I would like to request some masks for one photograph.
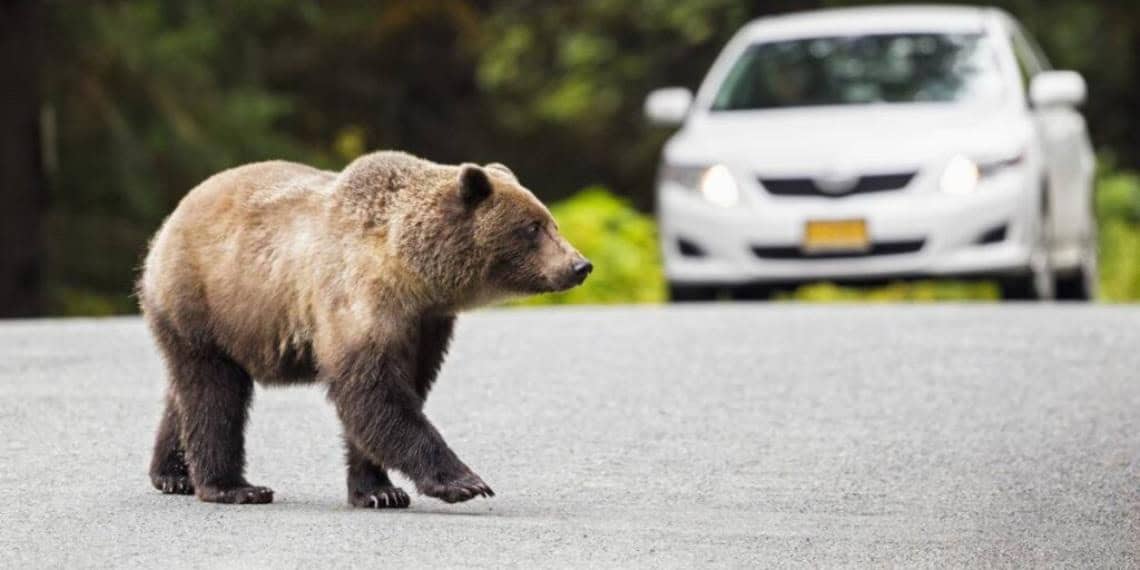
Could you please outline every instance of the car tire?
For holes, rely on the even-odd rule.
[[[1096,299],[1099,286],[1099,274],[1094,254],[1087,259],[1075,272],[1057,276],[1055,286],[1056,298],[1060,300],[1075,301],[1092,301]]]
[[[669,296],[669,300],[675,303],[694,302],[702,302],[713,301],[717,299],[719,292],[717,288],[709,286],[691,285],[686,285],[670,283],[668,287]]]
[[[1024,275],[1006,277],[998,281],[1002,299],[1006,301],[1019,301],[1038,300],[1039,298],[1034,283],[1034,279],[1033,274],[1029,273]]]
[[[1051,270],[1047,267],[1038,267],[1023,274],[1005,277],[998,282],[1003,300],[1010,301],[1046,301],[1055,298],[1055,285],[1054,276]]]

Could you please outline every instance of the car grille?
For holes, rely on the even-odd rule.
[[[917,174],[913,173],[906,173],[870,175],[860,177],[854,187],[842,192],[829,192],[820,188],[812,178],[768,178],[762,177],[758,180],[770,194],[780,196],[814,196],[832,198],[839,198],[855,194],[859,194],[898,190],[905,188]]]
[[[868,250],[856,251],[815,252],[806,252],[797,246],[789,246],[772,247],[756,246],[751,249],[755,256],[762,259],[783,260],[804,260],[827,259],[856,258],[914,253],[920,251],[926,240],[907,240],[909,241],[885,242],[874,243]]]

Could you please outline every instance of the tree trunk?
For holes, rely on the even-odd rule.
[[[39,81],[38,69],[39,59],[40,6],[38,0],[0,0],[0,68],[3,74],[4,95],[0,99],[0,318],[38,315],[42,311],[41,240],[41,216],[44,204],[45,188],[41,157]]]

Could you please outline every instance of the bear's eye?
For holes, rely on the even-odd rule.
[[[537,221],[529,224],[524,228],[523,232],[525,236],[529,239],[533,239],[537,237],[541,228],[541,224]]]

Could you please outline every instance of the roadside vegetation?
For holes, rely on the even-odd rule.
[[[1099,226],[1101,284],[1101,296],[1104,300],[1121,302],[1140,300],[1140,174],[1134,172],[1110,171],[1099,179],[1096,201]]]

